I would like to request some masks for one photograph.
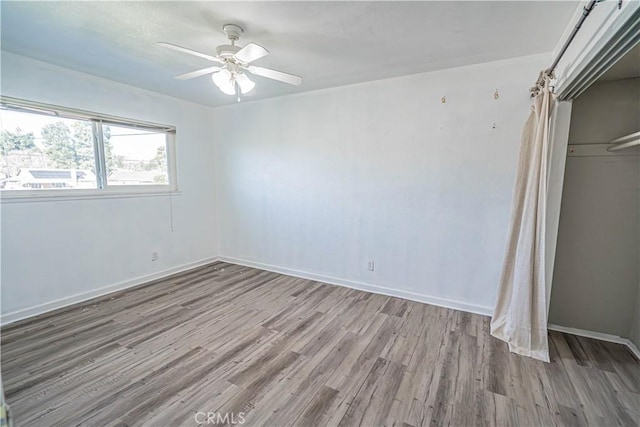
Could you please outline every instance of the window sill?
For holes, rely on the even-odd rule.
[[[176,189],[166,188],[137,188],[99,190],[95,189],[85,190],[52,190],[28,191],[18,190],[9,192],[0,192],[0,204],[32,202],[51,202],[81,200],[100,199],[134,198],[147,197],[171,196],[180,195],[182,192]]]

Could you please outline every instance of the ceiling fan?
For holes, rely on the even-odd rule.
[[[231,44],[220,45],[216,49],[216,55],[214,56],[199,52],[167,42],[157,42],[159,46],[203,58],[221,65],[206,68],[176,76],[177,80],[186,80],[210,74],[215,85],[225,94],[234,95],[247,94],[255,87],[255,83],[247,76],[246,72],[293,85],[299,85],[303,82],[301,77],[295,75],[253,65],[251,63],[269,54],[265,48],[255,43],[250,43],[243,47],[237,46],[235,44],[244,30],[239,26],[232,24],[223,25],[223,30]]]

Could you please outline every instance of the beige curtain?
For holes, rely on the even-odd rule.
[[[552,98],[547,78],[543,86],[535,97],[531,113],[523,129],[507,246],[502,272],[498,296],[491,323],[491,334],[495,337],[507,342],[512,352],[548,362],[549,356],[547,337],[547,322],[545,272],[545,228],[547,189],[547,166],[549,146],[549,132]]]

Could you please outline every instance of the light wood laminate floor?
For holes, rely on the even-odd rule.
[[[356,426],[487,425],[637,425],[640,415],[640,366],[625,346],[551,332],[551,363],[547,364],[508,353],[507,345],[489,336],[489,318],[481,316],[224,263],[215,263],[162,280],[2,328],[2,376],[16,426],[196,425],[197,411],[233,415],[236,422],[245,421],[244,425]]]

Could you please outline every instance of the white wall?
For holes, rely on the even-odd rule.
[[[521,129],[531,105],[528,90],[542,68],[548,65],[551,56],[545,54],[403,77],[218,108],[214,110],[220,214],[220,252],[230,258],[337,279],[379,286],[386,292],[417,295],[488,314],[494,302],[504,251]],[[375,260],[375,272],[367,271],[367,260]],[[499,89],[499,100],[493,97],[494,90]]]
[[[167,196],[26,203],[1,203],[1,281],[3,322],[72,302],[78,294],[92,295],[102,288],[209,258],[218,254],[214,181],[214,148],[211,123],[212,109],[44,63],[2,51],[2,74],[1,89],[3,95],[176,126],[178,184],[182,193],[171,198]],[[159,261],[151,262],[152,251],[159,251]],[[173,206],[173,231],[171,227],[171,206]]]
[[[592,86],[574,101],[569,137],[569,144],[590,144],[607,143],[616,138],[640,131],[640,78],[631,78],[629,79],[598,82]]]
[[[640,158],[636,156],[599,156],[595,157],[567,157],[549,321],[557,325],[627,337],[633,336],[632,327],[639,322],[637,305],[640,283]],[[588,144],[607,143],[614,139],[640,130],[640,78],[596,83],[574,100],[568,144]]]

